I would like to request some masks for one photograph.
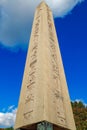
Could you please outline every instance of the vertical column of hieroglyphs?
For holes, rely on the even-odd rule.
[[[71,107],[69,95],[67,85],[65,76],[64,72],[64,68],[62,62],[62,60],[60,52],[59,45],[57,39],[55,28],[53,19],[52,18],[53,27],[53,31],[55,42],[54,41],[56,48],[55,52],[56,50],[57,52],[57,61],[58,65],[57,63],[59,70],[59,83],[60,81],[59,85],[56,86],[60,86],[61,90],[62,99],[62,103],[61,101],[60,103],[61,99],[58,103],[57,101],[58,107],[58,111],[61,111],[59,112],[58,112],[58,116],[59,122],[63,125],[65,123],[66,123],[65,126],[67,126],[67,127],[72,129],[76,129],[75,126],[73,115],[72,108]],[[63,116],[62,117],[64,118],[59,118],[60,114],[62,115],[64,110],[65,119]],[[52,13],[49,14],[52,16]],[[63,112],[62,109],[62,107],[63,108]],[[60,104],[63,103],[62,105]]]
[[[38,46],[39,35],[40,21],[40,13],[39,8],[36,12],[34,23],[33,25],[32,36],[31,38],[32,40],[30,44],[29,55],[29,67],[28,65],[29,71],[28,69],[29,74],[28,74],[29,76],[28,83],[26,87],[25,103],[24,106],[25,104],[24,113],[24,122],[25,124],[29,123],[29,124],[33,122],[34,120],[33,121],[34,117],[33,119],[34,115],[34,109],[35,97],[36,99],[35,94],[36,85],[37,69],[37,62],[38,58],[37,60]]]
[[[53,103],[54,101],[54,106],[56,106],[56,123],[61,125],[63,126],[67,126],[66,119],[63,102],[64,97],[63,97],[61,88],[60,75],[59,70],[58,59],[56,51],[57,51],[57,47],[56,43],[57,44],[55,40],[55,36],[53,30],[53,26],[54,26],[52,22],[53,22],[52,19],[52,14],[48,7],[47,8],[47,16],[49,35],[49,43],[50,55],[52,68],[52,72],[51,72],[53,80],[53,84],[54,84],[51,89],[52,91],[53,101],[54,99]]]
[[[37,71],[38,65],[38,46],[40,38],[40,34],[41,18],[41,8],[40,10],[41,5],[39,5],[35,13],[35,15],[33,25],[30,41],[27,57],[25,69],[24,74],[22,85],[22,87],[20,97],[18,110],[16,119],[15,128],[20,128],[20,127],[28,125],[36,122],[37,118],[34,117],[38,117],[38,113],[34,113],[37,109],[35,105],[39,103],[40,102],[36,103],[37,99],[38,100],[36,96],[37,96],[37,92],[38,92],[37,88],[38,88],[37,84],[38,80],[37,81],[38,77],[38,69]]]

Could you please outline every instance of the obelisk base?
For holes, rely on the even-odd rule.
[[[17,130],[71,130],[66,128],[60,127],[59,127],[53,124],[46,121],[43,121],[36,124],[32,124],[34,125],[22,127],[18,129],[14,129]]]
[[[56,126],[57,125],[54,125],[51,123],[44,121],[42,122],[37,124],[37,130],[71,130],[69,129],[68,129]]]
[[[46,122],[42,122],[38,124],[37,125],[37,130],[53,130],[53,125],[50,123]]]

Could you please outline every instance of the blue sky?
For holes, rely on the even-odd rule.
[[[87,1],[86,1],[78,6],[76,6],[72,12],[72,14],[68,15],[64,18],[63,19],[59,18],[56,18],[55,21],[56,28],[58,36],[61,52],[63,60],[66,76],[69,89],[71,99],[73,100],[77,99],[81,99],[85,101],[87,104],[87,16],[85,12],[87,11]]]
[[[1,21],[0,28],[0,91],[1,89],[0,98],[0,127],[5,127],[13,125],[14,123],[16,113],[21,86],[23,75],[26,58],[27,51],[30,34],[32,25],[34,10],[36,6],[39,2],[39,0],[37,0],[36,4],[34,6],[31,1],[30,3],[32,12],[32,16],[29,12],[28,7],[26,10],[25,8],[27,4],[28,0],[23,6],[21,2],[20,11],[18,7],[17,9],[18,13],[13,10],[16,8],[10,8],[10,4],[13,7],[13,4],[16,6],[16,3],[11,3],[12,2],[5,3],[1,0],[0,7],[0,23]],[[75,0],[78,2],[76,3],[75,3],[71,0],[72,1],[70,4],[68,0],[66,0],[66,4],[64,8],[64,2],[60,3],[59,2],[60,6],[56,6],[56,2],[52,3],[47,0],[48,4],[51,6],[54,16],[54,20],[58,38],[62,57],[66,76],[68,86],[71,100],[81,100],[85,102],[87,105],[87,12],[87,1]],[[9,120],[8,117],[11,117],[11,121],[6,122],[6,120]],[[71,6],[67,7],[67,4]],[[12,17],[10,16],[14,16],[14,18]],[[59,13],[58,11],[59,8]],[[28,17],[29,14],[29,19]]]

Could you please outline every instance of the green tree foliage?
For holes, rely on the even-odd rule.
[[[84,102],[78,101],[80,102],[74,101],[76,102],[71,102],[74,116],[75,121],[77,129],[78,130],[87,130],[87,107],[82,103]]]
[[[14,130],[14,128],[12,127],[8,128],[3,129],[5,130]]]

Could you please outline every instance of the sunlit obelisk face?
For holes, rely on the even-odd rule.
[[[68,130],[76,130],[75,126],[72,111],[69,97],[68,92],[63,66],[58,43],[53,19],[51,10],[49,8],[45,3],[46,2],[42,2],[37,8],[35,14],[33,26],[31,36],[28,53],[27,56],[26,64],[23,79],[22,86],[19,103],[18,109],[15,126],[15,129],[20,128],[25,128],[29,129],[32,124],[35,124],[39,122],[46,121],[47,121],[58,127],[58,129],[56,130],[59,130],[59,126],[61,129],[65,128]]]

